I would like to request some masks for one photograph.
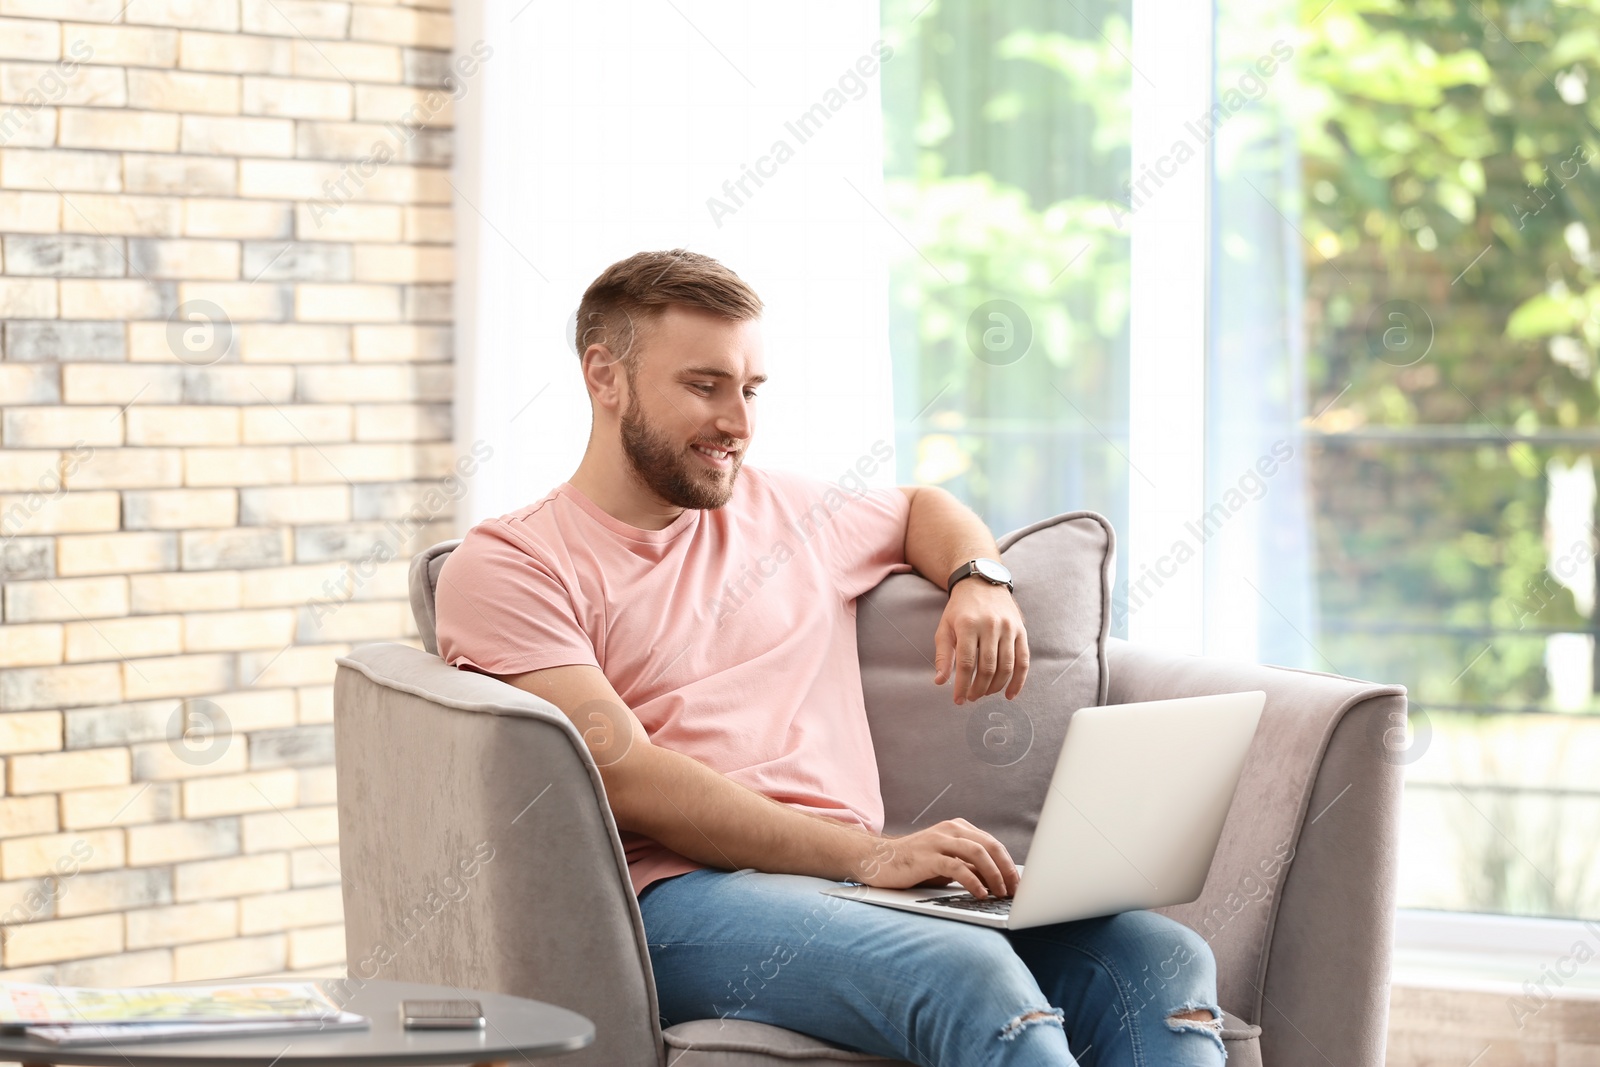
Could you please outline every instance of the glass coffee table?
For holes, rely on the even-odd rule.
[[[0,1061],[17,1061],[25,1065],[84,1065],[88,1067],[404,1067],[453,1064],[500,1065],[515,1060],[557,1056],[589,1046],[596,1036],[592,1023],[582,1015],[544,1002],[502,994],[465,990],[449,985],[351,979],[323,979],[319,981],[342,1008],[368,1017],[371,1025],[361,1029],[269,1035],[95,1044],[65,1047],[30,1037],[0,1034]],[[400,1025],[399,1004],[404,999],[454,999],[458,997],[480,1001],[487,1025],[480,1030],[406,1030]]]

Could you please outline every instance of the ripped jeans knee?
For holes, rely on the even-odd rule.
[[[1173,1009],[1166,1017],[1167,1028],[1175,1032],[1203,1032],[1210,1036],[1225,1059],[1227,1051],[1222,1039],[1223,1017],[1219,1006],[1191,999]]]
[[[1026,1010],[1009,1020],[998,1034],[1001,1041],[1012,1041],[1025,1029],[1031,1025],[1052,1023],[1058,1027],[1064,1027],[1064,1014],[1062,1009],[1054,1007]]]

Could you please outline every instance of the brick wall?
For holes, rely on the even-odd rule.
[[[343,973],[330,687],[336,655],[366,640],[414,639],[404,584],[409,554],[451,534],[452,494],[438,490],[457,459],[450,443],[450,104],[469,79],[451,81],[448,0],[404,4],[302,0],[0,0],[0,612],[0,978],[77,984],[146,983],[291,971]]]

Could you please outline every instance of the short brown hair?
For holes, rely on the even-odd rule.
[[[668,251],[640,252],[611,265],[594,280],[583,295],[576,315],[574,344],[580,359],[590,344],[605,344],[617,355],[630,379],[637,370],[636,351],[643,336],[672,304],[700,309],[733,321],[757,319],[764,308],[759,296],[738,275],[715,259],[679,248]]]

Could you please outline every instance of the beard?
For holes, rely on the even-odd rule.
[[[620,439],[634,477],[647,489],[671,505],[689,509],[714,509],[722,507],[730,501],[743,456],[742,451],[731,456],[731,466],[725,472],[710,468],[690,454],[692,450],[650,424],[644,417],[635,392],[620,420]],[[735,447],[728,442],[702,442],[712,448]]]

